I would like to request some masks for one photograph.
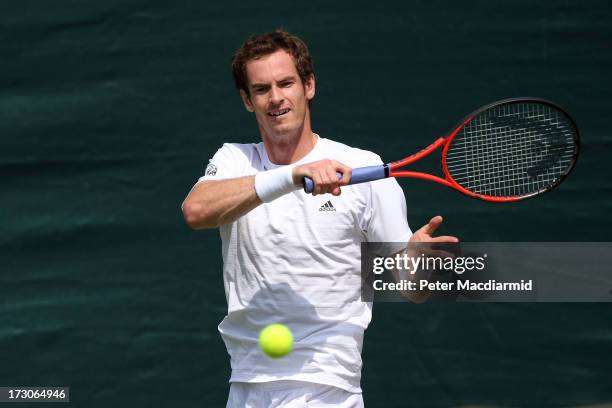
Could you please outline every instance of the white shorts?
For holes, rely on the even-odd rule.
[[[328,408],[334,407],[341,408],[364,408],[362,393],[352,393],[339,388],[327,385],[291,380],[257,383],[251,383],[235,382],[231,383],[227,406],[227,408],[313,408],[323,407]]]

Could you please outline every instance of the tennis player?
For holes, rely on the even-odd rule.
[[[407,222],[405,199],[402,190],[393,178],[346,187],[351,175],[351,168],[382,164],[380,156],[330,140],[313,132],[311,125],[310,104],[315,96],[316,83],[311,56],[303,40],[278,29],[271,33],[249,37],[232,58],[232,72],[245,108],[255,116],[262,143],[225,143],[212,158],[203,175],[189,193],[182,206],[186,222],[194,229],[219,228],[222,241],[223,273],[228,312],[218,328],[231,358],[232,371],[228,407],[363,407],[360,383],[363,334],[371,319],[373,304],[360,301],[360,242],[457,242],[455,237],[431,237],[443,219],[438,215],[413,235]],[[292,330],[294,337],[293,351],[285,357],[275,360],[263,354],[257,345],[260,329],[272,323],[283,323]],[[312,177],[317,187],[312,195],[304,193],[300,186],[304,176]],[[337,180],[336,172],[344,174]]]

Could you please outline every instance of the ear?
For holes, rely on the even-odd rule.
[[[314,75],[310,75],[309,77],[304,84],[305,93],[306,97],[309,101],[313,99],[315,95],[315,87],[316,89],[315,83],[315,79]]]
[[[249,96],[245,91],[241,89],[240,91],[240,95],[241,97],[246,110],[250,112],[254,112],[254,108]]]

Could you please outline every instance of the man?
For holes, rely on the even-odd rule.
[[[249,38],[236,52],[232,61],[234,79],[246,109],[255,114],[262,144],[224,144],[210,161],[205,174],[192,189],[182,205],[186,222],[194,229],[219,227],[223,244],[224,282],[229,312],[218,327],[231,357],[232,373],[228,407],[311,407],[322,406],[363,407],[360,387],[361,351],[364,331],[370,322],[372,305],[360,300],[360,242],[386,242],[429,241],[438,242],[457,242],[455,237],[430,237],[442,220],[438,215],[413,235],[407,224],[404,194],[394,178],[347,187],[352,168],[383,163],[377,155],[320,137],[312,131],[309,105],[315,95],[315,76],[308,48],[298,37],[279,31]],[[270,323],[284,323],[294,332],[294,350],[283,359],[270,359],[258,349],[258,332]],[[300,189],[304,176],[314,179],[315,189],[311,196]]]

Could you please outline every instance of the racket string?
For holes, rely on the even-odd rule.
[[[558,180],[571,166],[575,156],[575,129],[572,121],[559,111],[550,106],[536,103],[516,102],[497,106],[478,115],[457,134],[449,147],[446,157],[446,165],[452,178],[463,187],[475,193],[494,196],[516,196],[533,194],[547,188]]]

